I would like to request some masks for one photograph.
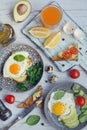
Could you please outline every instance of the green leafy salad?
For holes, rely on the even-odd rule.
[[[17,88],[23,91],[27,91],[28,90],[28,86],[29,84],[33,86],[34,86],[38,83],[41,78],[43,71],[43,66],[41,62],[39,62],[33,65],[28,69],[26,70],[27,76],[27,80],[26,81],[22,83],[18,83],[17,86]]]

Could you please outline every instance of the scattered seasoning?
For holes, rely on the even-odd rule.
[[[44,123],[41,123],[42,126],[44,126]]]
[[[62,38],[62,42],[63,41],[66,39]]]
[[[62,64],[63,67],[66,65]]]
[[[79,48],[80,51],[82,48]]]
[[[46,83],[48,83],[48,80],[45,80]]]

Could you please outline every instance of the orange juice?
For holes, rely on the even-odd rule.
[[[62,12],[58,7],[54,5],[52,5],[45,7],[41,12],[41,19],[45,27],[50,28],[52,28],[56,26],[56,24],[57,26],[60,21],[61,21],[62,17]]]

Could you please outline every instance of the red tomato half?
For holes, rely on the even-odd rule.
[[[75,69],[72,69],[69,74],[71,78],[75,79],[80,77],[80,73],[79,70]]]
[[[66,51],[64,51],[62,55],[65,60],[70,60],[68,59],[72,58],[72,55],[70,51],[68,50]]]
[[[15,101],[15,97],[12,95],[7,95],[5,98],[6,102],[10,103],[8,104],[13,104]]]
[[[84,97],[82,96],[80,96],[76,98],[76,104],[81,107],[83,107],[84,106],[86,101]]]
[[[69,49],[72,54],[78,54],[78,49],[76,47],[72,47]]]

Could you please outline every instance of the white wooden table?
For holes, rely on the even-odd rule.
[[[12,44],[16,44],[21,43],[30,45],[33,47],[34,47],[33,43],[26,38],[21,32],[21,30],[28,21],[30,18],[30,17],[22,23],[15,23],[14,19],[13,18],[12,13],[14,5],[17,1],[18,0],[4,0],[0,2],[0,22],[7,23],[12,25],[15,31],[16,35],[16,41]],[[87,32],[87,0],[54,0],[58,2],[74,20],[75,21]],[[36,129],[41,130],[39,129],[46,130],[54,130],[54,128],[50,126],[50,125],[47,121],[43,113],[40,109],[36,108],[33,111],[22,120],[17,123],[12,127],[9,129],[12,130],[32,130]],[[6,90],[4,90],[0,91],[0,99],[4,100],[5,95],[9,94],[13,94],[16,98],[16,102],[14,104],[10,105],[9,104],[5,102],[6,106],[12,110],[12,117],[6,121],[5,122],[0,120],[0,130],[3,128],[15,118],[17,114],[21,112],[21,110],[17,108],[17,104],[22,101],[26,99],[31,93],[35,91],[38,86],[37,85],[34,89],[24,93],[16,93],[10,92]],[[81,74],[80,78],[76,79],[72,79],[69,77],[67,72],[61,73],[63,72],[59,72],[54,65],[54,69],[58,71],[56,71],[54,71],[54,74],[57,74],[59,78],[58,82],[55,84],[53,85],[57,85],[57,83],[60,83],[64,81],[73,81],[81,84],[87,88],[87,72],[86,72],[81,68],[78,66],[76,66],[74,67],[79,69]],[[30,114],[36,114],[40,115],[41,119],[39,123],[35,126],[31,127],[25,124],[24,123],[26,119]],[[51,1],[49,0],[42,0],[44,1],[38,0],[30,0],[32,7],[32,11],[41,9],[41,8],[49,2]],[[47,89],[49,90],[49,87],[52,88],[49,83],[45,83],[45,80],[50,76],[45,71],[42,79],[39,84],[39,85],[43,85],[43,88],[48,87]],[[45,66],[50,65],[51,65],[51,63],[39,49],[37,49],[39,53],[40,53],[42,57],[45,62],[44,64]],[[40,124],[42,123],[46,124],[43,126]],[[87,127],[86,126],[84,129],[85,130],[87,129]],[[2,46],[0,46],[0,49],[2,49]]]

